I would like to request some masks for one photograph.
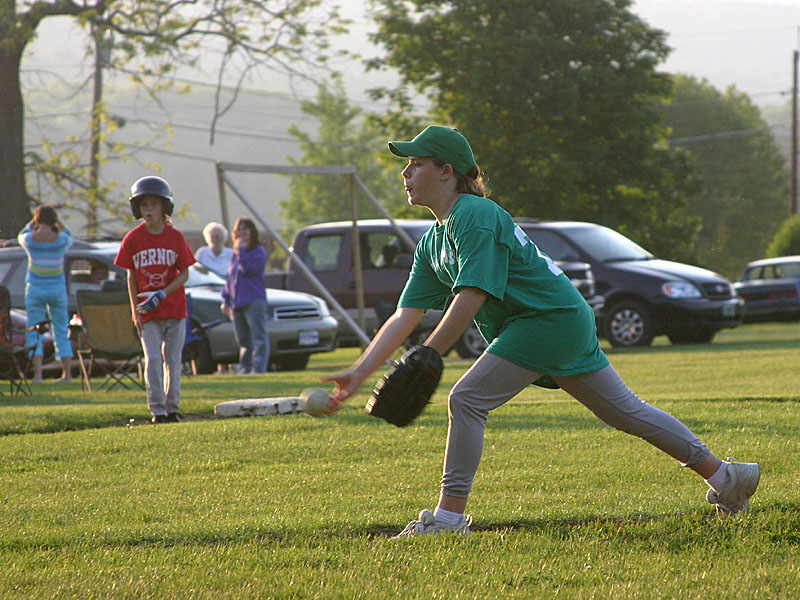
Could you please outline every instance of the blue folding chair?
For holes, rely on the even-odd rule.
[[[187,305],[186,334],[182,354],[182,359],[184,366],[184,373],[188,375],[197,375],[197,359],[202,351],[205,340],[205,332],[209,329],[225,321],[225,319],[221,319],[203,324],[198,322],[194,322],[192,318],[192,306],[191,295],[187,293],[186,298]]]

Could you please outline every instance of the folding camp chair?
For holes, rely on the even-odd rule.
[[[109,391],[117,384],[130,390],[129,383],[143,390],[146,389],[142,375],[142,365],[143,351],[140,340],[132,321],[128,293],[124,291],[107,291],[77,290],[78,311],[84,328],[83,347],[78,350],[82,376],[86,378],[89,391],[93,391],[88,376],[94,367],[102,370],[106,376],[99,388]],[[132,376],[133,371],[138,377]]]
[[[24,395],[31,395],[31,389],[22,366],[28,361],[27,352],[31,349],[22,345],[14,344],[12,337],[11,307],[10,294],[6,286],[0,286],[0,378],[9,381],[9,396],[17,392]]]

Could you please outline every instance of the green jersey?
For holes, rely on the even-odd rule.
[[[444,309],[448,298],[465,286],[478,288],[488,293],[487,298],[475,317],[475,323],[489,345],[486,351],[530,370],[547,375],[566,376],[596,371],[609,364],[598,343],[593,311],[559,267],[533,243],[507,212],[487,198],[464,194],[459,197],[444,224],[433,226],[423,237],[417,246],[410,276],[398,303],[400,307]]]

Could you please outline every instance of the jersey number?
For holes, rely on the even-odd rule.
[[[537,251],[538,256],[542,258],[547,264],[549,270],[555,275],[557,276],[564,272],[554,263],[554,262],[549,256],[541,252],[541,250],[537,247],[539,246],[535,246]]]
[[[539,257],[545,260],[549,270],[556,276],[560,275],[563,271],[556,265],[550,257],[545,254],[534,244]],[[522,229],[516,224],[514,233],[521,245],[524,246],[532,242]]]

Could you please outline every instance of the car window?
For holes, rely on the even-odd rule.
[[[393,266],[393,260],[400,252],[400,241],[395,234],[387,232],[372,232],[374,233],[361,234],[362,267],[367,268],[387,268]]]
[[[750,267],[745,270],[740,278],[741,282],[751,281],[757,279],[761,271],[761,267]]]
[[[5,280],[11,277],[13,272],[23,261],[18,259],[0,261],[0,284],[2,284],[9,288],[11,287],[11,284]],[[20,269],[24,272],[25,268]]]
[[[598,227],[574,228],[565,229],[564,233],[578,246],[597,261],[601,262],[608,261],[624,261],[647,260],[654,256],[623,235],[607,227],[597,226]]]
[[[800,262],[794,262],[790,263],[786,263],[782,264],[784,273],[783,274],[785,278],[800,278]]]
[[[313,271],[335,271],[338,267],[342,241],[342,235],[338,234],[322,235],[308,237],[305,263]]]
[[[10,277],[5,284],[8,289],[13,293],[19,290],[24,293],[26,285],[25,281],[27,273],[27,260],[17,262],[17,268],[12,272]]]
[[[569,242],[556,232],[540,229],[531,229],[526,232],[538,248],[554,260],[558,261],[575,262],[579,260],[578,253],[574,247]]]
[[[107,264],[101,261],[82,257],[68,259],[65,270],[68,286],[71,294],[76,293],[78,289],[100,290],[103,282],[109,279],[115,278],[115,273]]]

